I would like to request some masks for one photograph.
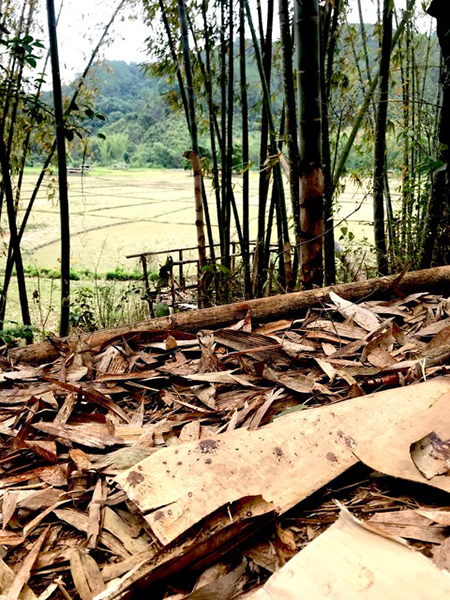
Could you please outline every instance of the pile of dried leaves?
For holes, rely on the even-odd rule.
[[[450,461],[450,377],[450,299],[419,293],[387,302],[351,303],[332,293],[330,305],[310,310],[303,319],[256,326],[250,318],[225,329],[197,333],[149,331],[120,336],[93,353],[81,340],[76,348],[67,348],[56,362],[35,368],[2,362],[0,401],[0,483],[2,503],[0,590],[8,598],[120,598],[139,595],[148,586],[153,598],[196,599],[326,597],[325,588],[344,598],[395,598],[394,590],[384,589],[379,573],[391,569],[391,580],[417,594],[417,568],[421,570],[421,584],[450,597],[450,579],[422,554],[432,557],[440,568],[450,568],[450,510],[446,509]],[[335,503],[337,498],[363,523]]]

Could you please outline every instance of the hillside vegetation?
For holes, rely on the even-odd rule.
[[[177,83],[171,75],[157,76],[157,68],[121,61],[107,61],[96,65],[89,77],[89,89],[95,110],[104,115],[105,121],[94,119],[89,127],[89,141],[86,153],[79,140],[75,139],[70,145],[69,160],[76,165],[84,159],[102,166],[120,165],[135,168],[182,168],[185,164],[183,153],[191,146]],[[247,63],[249,115],[249,150],[252,167],[258,164],[262,100],[262,92],[256,62],[248,41]],[[391,102],[389,107],[388,146],[388,167],[395,170],[401,160],[395,125],[401,118],[402,91],[400,81],[400,67],[396,65],[394,56],[392,68]],[[430,103],[436,102],[436,93],[439,83],[439,48],[435,36],[428,56],[429,73],[423,97]],[[360,83],[362,74],[349,69],[345,72],[335,72],[337,94],[342,87],[355,92],[349,96],[356,110],[362,99]],[[283,106],[278,50],[275,50],[271,85],[273,110],[279,124]],[[372,161],[365,145],[365,140],[361,138],[360,143],[354,146],[347,162],[348,170],[370,170]],[[234,110],[234,160],[237,172],[242,161],[240,96],[236,91]],[[210,158],[210,148],[207,116],[204,112],[199,120],[201,149],[205,158]],[[373,25],[367,25],[369,59],[372,67],[376,65],[378,48]],[[351,38],[357,53],[361,44],[359,38],[354,39],[354,26],[349,26],[347,32],[347,47]],[[347,63],[349,50],[344,46],[338,51],[343,63]],[[421,51],[420,39],[422,34],[417,34],[418,51]],[[342,118],[342,114],[336,114],[332,116],[336,122]],[[67,86],[65,92],[68,97],[73,86]],[[345,130],[340,142],[345,142]]]

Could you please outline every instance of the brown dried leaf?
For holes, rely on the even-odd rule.
[[[368,521],[373,523],[385,531],[395,536],[427,542],[435,544],[441,544],[446,538],[445,527],[433,525],[431,520],[415,510],[410,509],[399,511],[376,513]]]
[[[85,446],[103,449],[108,446],[123,445],[124,441],[120,438],[110,435],[101,434],[96,432],[92,432],[92,428],[89,424],[76,426],[55,424],[55,423],[40,422],[33,425],[34,428],[57,437],[61,440],[68,440]]]
[[[444,441],[433,431],[421,439],[412,444],[410,450],[411,458],[414,464],[422,475],[428,479],[431,479],[437,475],[446,475],[450,469],[450,440]]]
[[[106,499],[106,488],[103,480],[99,477],[97,480],[90,504],[88,510],[88,522],[86,534],[87,534],[88,542],[87,547],[91,549],[96,549],[103,524],[104,510],[105,510],[104,503]]]
[[[8,592],[6,593],[5,600],[19,600],[20,594],[22,589],[27,583],[30,577],[33,566],[38,556],[50,529],[48,526],[39,537],[24,560]]]
[[[376,315],[371,311],[342,298],[332,291],[330,291],[329,296],[331,300],[337,307],[340,313],[347,319],[352,318],[357,325],[370,332],[374,330],[379,326],[380,322]]]
[[[24,442],[34,453],[42,458],[48,462],[57,463],[58,459],[57,452],[56,443],[52,441],[32,441],[28,440]]]

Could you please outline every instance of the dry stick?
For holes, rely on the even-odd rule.
[[[294,293],[250,300],[216,307],[174,314],[170,316],[153,319],[132,325],[126,325],[79,336],[71,336],[65,340],[71,348],[81,340],[90,348],[104,348],[109,344],[127,334],[151,330],[174,330],[194,332],[204,329],[225,327],[242,319],[250,312],[253,322],[265,322],[282,319],[293,319],[302,317],[306,310],[316,305],[321,305],[329,301],[329,292],[333,291],[343,298],[353,301],[369,298],[379,298],[393,295],[393,285],[398,275],[389,276]],[[397,286],[406,294],[417,292],[441,293],[448,290],[450,285],[450,265],[406,273]],[[11,360],[40,364],[58,357],[59,353],[51,343],[45,342],[30,346],[11,349],[9,356]]]
[[[18,600],[23,587],[24,587],[30,578],[32,569],[38,557],[50,529],[50,525],[49,524],[33,545],[28,553],[15,577],[14,581],[4,597],[5,600]]]
[[[202,176],[200,159],[198,154],[193,151],[185,152],[185,157],[190,160],[192,166],[194,179],[195,208],[196,210],[196,226],[198,247],[199,259],[198,288],[198,301],[199,307],[204,306],[206,300],[204,290],[204,280],[202,276],[202,270],[207,264],[206,258],[205,239],[203,215],[202,190],[201,191],[202,181]]]

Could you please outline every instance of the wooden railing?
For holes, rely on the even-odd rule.
[[[149,259],[162,255],[171,256],[175,255],[176,259],[172,263],[172,268],[170,274],[169,287],[173,305],[175,304],[176,288],[176,282],[181,290],[192,289],[198,288],[199,266],[199,262],[198,258],[185,258],[185,254],[197,251],[198,246],[175,248],[163,250],[143,252],[126,256],[127,259],[139,259],[142,268],[145,290],[147,299],[151,296],[150,290],[149,267]],[[232,241],[230,258],[231,259],[230,270],[233,276],[236,269],[236,259],[242,257],[238,241]],[[186,286],[185,267],[193,264],[197,265],[196,272],[196,282]],[[270,246],[270,254],[278,254],[278,246],[274,244]],[[250,255],[252,259],[257,241],[251,241],[250,246],[251,250]],[[174,269],[178,269],[178,282],[175,281],[174,273]],[[214,244],[214,248],[219,248],[221,244]],[[218,256],[215,261],[220,261],[222,256]]]

